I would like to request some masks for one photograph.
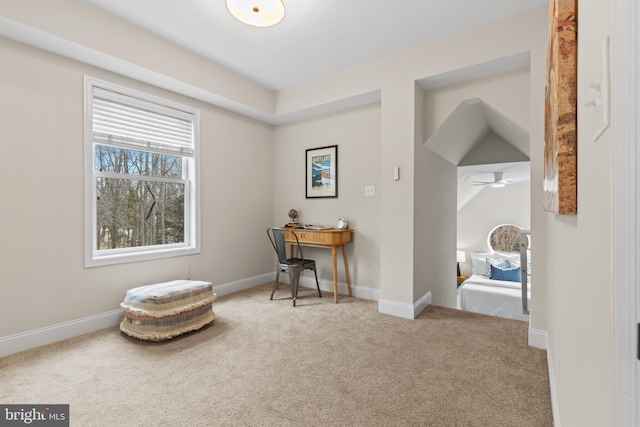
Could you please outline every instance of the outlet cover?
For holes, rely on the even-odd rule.
[[[371,197],[375,196],[375,186],[365,186],[365,196],[367,197]]]

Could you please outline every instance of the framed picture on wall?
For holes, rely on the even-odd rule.
[[[305,158],[306,166],[306,198],[337,198],[338,194],[338,145],[322,147],[306,150]]]
[[[577,213],[577,41],[577,7],[576,0],[551,0],[549,11],[550,32],[547,59],[547,76],[545,96],[545,138],[544,161],[544,211],[564,215]]]

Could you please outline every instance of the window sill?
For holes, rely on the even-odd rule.
[[[85,267],[87,268],[127,263],[152,260],[191,255],[200,253],[200,248],[192,247],[183,247],[166,248],[151,250],[147,250],[131,252],[123,252],[111,254],[93,254],[85,257]]]

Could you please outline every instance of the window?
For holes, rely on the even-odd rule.
[[[197,180],[199,111],[193,108],[91,78],[85,77],[85,266],[93,266],[182,255],[199,252],[198,235],[198,201]]]
[[[523,228],[512,224],[501,224],[492,229],[488,236],[488,245],[492,251],[511,252],[520,252],[520,234]]]

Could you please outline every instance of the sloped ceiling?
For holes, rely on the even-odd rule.
[[[530,173],[530,161],[523,161],[521,162],[497,163],[463,166],[457,168],[458,175],[457,190],[457,210],[459,211],[482,191],[490,190],[491,186],[479,186],[473,185],[474,182],[479,181],[489,182],[494,180],[494,171],[504,172],[503,179],[511,179],[521,183],[511,185],[529,185]]]
[[[444,122],[424,144],[429,148],[451,163],[457,166],[477,164],[529,161],[529,138],[528,131],[485,102],[478,98],[461,101],[458,106]]]
[[[496,163],[505,163],[517,161],[529,161],[529,157],[523,153],[508,140],[503,138],[490,127],[488,131],[480,140],[477,144],[473,145],[470,149],[458,164],[458,166],[480,165]]]
[[[474,181],[493,181],[493,172],[504,172],[504,178],[512,178],[518,181],[529,181],[529,136],[528,131],[479,98],[472,98],[461,102],[451,114],[425,143],[426,146],[454,165],[458,166],[458,211],[487,187],[472,185]]]

